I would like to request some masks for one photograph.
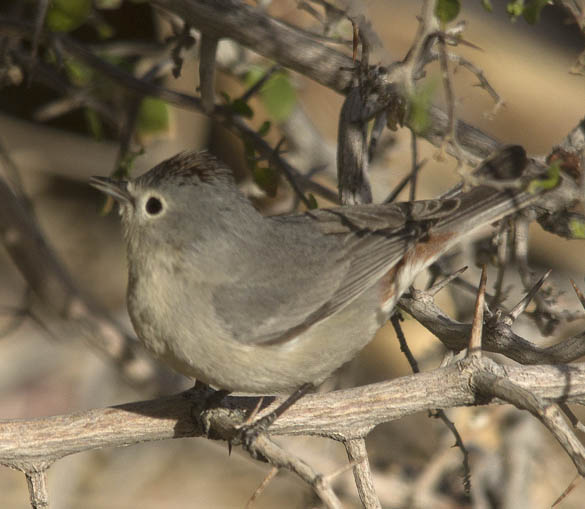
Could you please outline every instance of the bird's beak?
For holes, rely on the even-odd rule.
[[[121,204],[132,204],[132,197],[128,191],[128,182],[123,180],[116,180],[105,177],[94,176],[90,178],[90,185],[108,195],[112,197]]]

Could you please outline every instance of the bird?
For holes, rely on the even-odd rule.
[[[399,299],[417,275],[471,233],[531,204],[538,196],[521,188],[500,190],[484,184],[446,198],[398,203],[369,204],[316,209],[286,215],[263,216],[239,189],[229,168],[207,151],[186,151],[171,157],[135,179],[115,180],[105,177],[91,177],[91,185],[118,201],[127,253],[128,273],[127,307],[137,337],[153,355],[178,372],[224,391],[254,394],[289,394],[305,384],[319,385],[338,368],[353,358],[388,320]],[[521,146],[507,146],[482,165],[476,174],[519,179],[528,160]]]

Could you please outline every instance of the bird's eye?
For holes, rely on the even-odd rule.
[[[146,212],[150,215],[155,215],[159,214],[162,210],[163,206],[161,200],[155,197],[150,197],[147,201],[145,207]]]

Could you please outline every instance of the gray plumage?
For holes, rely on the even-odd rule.
[[[400,294],[409,286],[414,276],[467,233],[519,209],[531,201],[534,196],[518,191],[511,194],[480,186],[455,198],[388,205],[362,205],[320,210],[285,216],[264,218],[237,189],[230,171],[207,152],[186,152],[169,159],[133,181],[122,183],[95,177],[91,184],[119,200],[128,257],[128,308],[135,330],[148,349],[180,372],[225,390],[258,393],[289,392],[307,382],[320,383],[334,370],[352,358],[371,338],[386,320]]]

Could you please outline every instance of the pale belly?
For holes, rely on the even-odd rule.
[[[257,394],[270,394],[289,393],[306,383],[320,384],[335,370],[353,358],[373,337],[388,316],[379,310],[379,294],[373,289],[366,292],[337,313],[312,326],[296,337],[275,345],[249,344],[233,340],[227,332],[217,327],[210,310],[199,317],[172,312],[172,308],[163,309],[164,303],[146,308],[140,304],[141,299],[128,299],[129,309],[136,332],[143,343],[155,356],[178,372],[223,390]]]

